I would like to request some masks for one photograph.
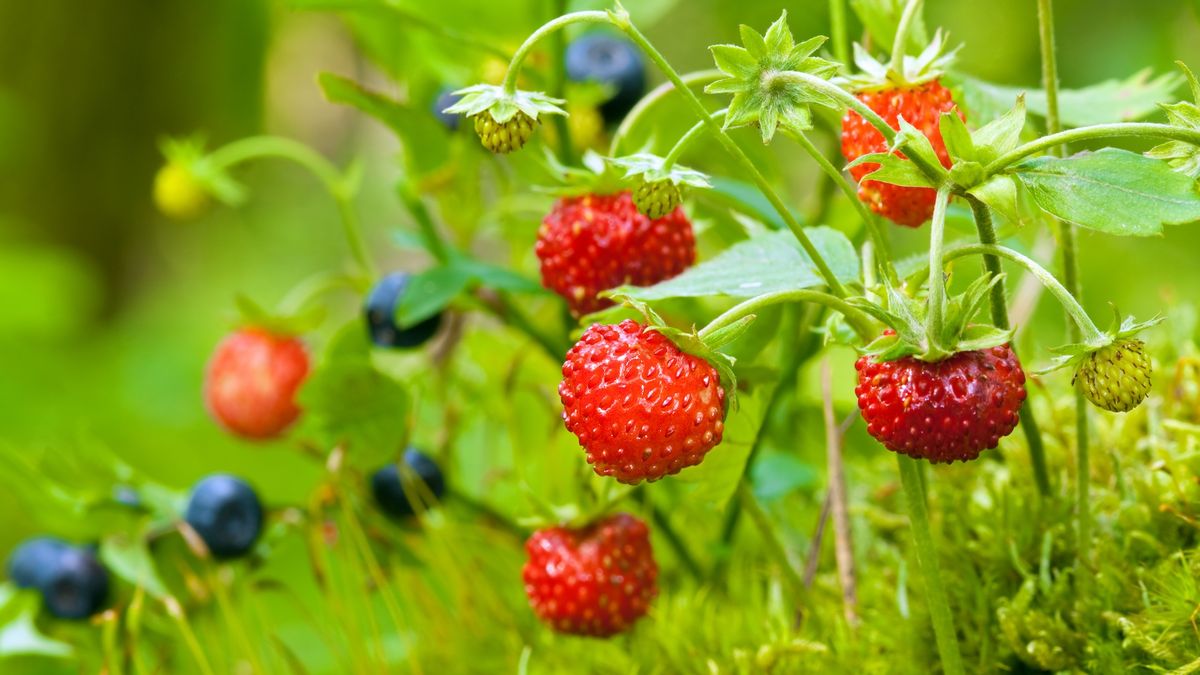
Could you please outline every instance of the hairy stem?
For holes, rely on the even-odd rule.
[[[984,169],[985,176],[991,176],[1003,171],[1010,166],[1031,155],[1072,143],[1082,142],[1113,138],[1126,138],[1133,137],[1183,141],[1200,146],[1200,130],[1177,127],[1158,123],[1112,123],[1081,127],[1053,133],[1024,144],[1002,155],[987,165]]]
[[[524,60],[540,40],[556,31],[574,23],[607,23],[611,21],[609,14],[603,11],[581,11],[560,16],[544,24],[527,38],[514,54],[502,85],[505,92],[509,94],[515,93],[517,86],[517,80]]]
[[[948,187],[937,191],[931,225],[929,257],[930,272],[926,331],[932,346],[939,346],[943,328],[944,311],[946,303],[945,279],[943,270],[944,240],[945,221],[949,195]]]
[[[963,675],[964,670],[952,616],[941,574],[937,551],[929,521],[925,492],[917,460],[903,455],[897,455],[903,489],[909,512],[912,530],[925,588],[925,595],[932,621],[938,650],[942,663],[943,672],[949,675]]]
[[[810,302],[819,304],[839,312],[850,322],[863,324],[868,327],[872,326],[871,319],[863,312],[842,299],[824,292],[812,290],[794,290],[764,294],[747,300],[737,305],[715,318],[697,333],[702,338],[768,306],[788,302]],[[876,331],[868,329],[859,333],[864,340],[869,340],[875,336]]]
[[[613,135],[609,145],[608,156],[616,157],[626,136],[637,126],[644,114],[676,89],[676,83],[669,81],[660,85],[645,95],[630,111],[623,119]],[[680,80],[688,86],[696,86],[709,83],[725,76],[721,71],[713,69],[684,74],[680,76]]]
[[[1027,399],[1019,409],[1020,425],[1028,445],[1035,482],[1042,498],[1051,495],[1051,489],[1045,457],[1044,444],[1039,427],[1033,413],[1030,403]],[[996,245],[997,240],[989,208],[979,200],[968,196],[968,201],[972,209],[980,243],[984,245]],[[1010,326],[1004,280],[1002,279],[992,285],[990,300],[992,322],[996,327],[1007,330]],[[983,255],[985,269],[991,279],[999,278],[1002,273],[1000,258],[996,255],[989,253]]]

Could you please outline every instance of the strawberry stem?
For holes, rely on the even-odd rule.
[[[926,602],[930,613],[943,670],[948,675],[962,675],[964,671],[962,660],[937,555],[937,550],[928,518],[928,506],[919,466],[915,459],[902,455],[897,455],[901,479],[909,514],[918,560],[924,581]]]
[[[867,342],[878,333],[873,329],[871,320],[865,313],[851,305],[843,299],[821,291],[802,289],[763,294],[742,302],[715,318],[696,334],[702,339],[731,324],[768,306],[789,302],[813,302],[824,306],[843,314],[852,325],[862,325],[865,329],[857,332]]]
[[[1184,128],[1157,123],[1109,123],[1082,127],[1055,132],[1024,144],[1002,155],[984,167],[985,178],[1002,172],[1010,166],[1029,156],[1045,150],[1072,143],[1111,138],[1138,137],[1181,141],[1200,146],[1200,130]]]
[[[906,50],[908,34],[922,4],[921,0],[908,0],[898,25],[892,46],[891,59],[888,69],[890,73],[903,74],[904,58]]]
[[[508,94],[515,94],[517,87],[517,80],[524,60],[540,40],[558,30],[574,23],[612,23],[609,12],[602,11],[581,11],[560,16],[544,24],[528,37],[517,50],[513,56],[502,84],[504,91]]]
[[[948,355],[942,344],[943,325],[946,297],[943,257],[944,253],[944,237],[946,213],[949,197],[949,187],[943,187],[937,192],[931,224],[929,258],[930,272],[926,319],[927,346],[925,358],[937,360]]]
[[[842,64],[849,63],[851,58],[848,37],[846,11],[844,0],[829,0],[830,30],[830,43],[835,59]]]
[[[608,151],[608,156],[613,157],[618,156],[621,144],[642,119],[645,113],[676,89],[676,83],[669,81],[660,85],[642,97],[624,118],[612,136]],[[681,75],[679,79],[689,86],[694,86],[706,84],[725,76],[720,70],[710,69]]]
[[[675,144],[664,158],[663,167],[663,171],[668,171],[674,166],[678,159],[694,140],[700,136],[707,128],[707,122],[701,121],[692,126]],[[711,117],[715,119],[724,117],[729,108],[726,108],[712,113]]]

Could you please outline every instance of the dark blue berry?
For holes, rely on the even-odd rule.
[[[375,472],[371,480],[372,493],[380,508],[389,515],[398,518],[402,518],[414,515],[417,511],[413,502],[424,504],[430,493],[439,500],[445,492],[444,478],[441,471],[430,457],[412,448],[405,451],[402,462],[408,468],[404,475],[405,483],[401,482],[401,473],[396,463],[390,463]],[[411,481],[410,476],[421,481],[423,486]]]
[[[8,575],[15,585],[22,588],[43,588],[50,572],[55,569],[62,554],[71,547],[65,542],[51,537],[37,537],[26,540],[11,554],[8,565]]]
[[[443,87],[439,92],[433,104],[432,109],[435,115],[445,128],[452,132],[457,131],[461,119],[460,115],[453,113],[447,113],[443,111],[458,102],[459,96],[454,95],[455,87]]]
[[[48,573],[41,588],[45,605],[49,612],[56,617],[67,619],[83,619],[91,616],[102,609],[109,595],[109,574],[96,558],[93,552],[86,548],[66,547],[60,554],[55,565]]]
[[[590,32],[576,39],[567,47],[565,58],[567,75],[571,80],[579,82],[595,82],[612,89],[611,97],[600,106],[600,111],[606,122],[614,124],[620,121],[644,94],[646,85],[645,62],[638,48],[628,40],[607,32]]]
[[[364,307],[367,325],[373,343],[380,347],[395,348],[409,348],[419,346],[426,342],[435,335],[441,323],[441,313],[437,314],[407,328],[400,328],[395,321],[395,313],[397,305],[409,286],[411,276],[403,272],[395,272],[385,276],[372,288],[366,299]]]
[[[262,505],[256,493],[250,485],[238,478],[226,475],[213,475],[202,480],[193,488],[185,514],[185,520],[203,540],[214,557],[224,559],[240,557],[252,549],[262,530],[264,518]]]

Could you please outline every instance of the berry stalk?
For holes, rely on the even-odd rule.
[[[1048,470],[1046,464],[1043,438],[1030,405],[1027,400],[1019,409],[1020,425],[1028,446],[1035,482],[1042,497],[1048,497],[1051,493]],[[986,205],[972,197],[967,197],[972,210],[980,243],[986,245],[995,245],[997,241],[990,211]],[[1010,326],[1004,280],[1000,279],[992,287],[990,301],[992,323],[997,327],[1007,330]],[[1003,274],[999,257],[993,254],[983,254],[984,266],[990,278],[995,279]]]
[[[926,330],[932,356],[947,355],[942,353],[940,339],[943,332],[943,317],[946,301],[945,279],[943,261],[945,220],[949,197],[949,189],[943,186],[937,192],[931,226],[929,255],[930,267],[928,306],[926,318]]]
[[[965,672],[937,556],[937,552],[929,521],[925,491],[919,465],[915,459],[902,455],[897,455],[902,484],[908,509],[919,562],[925,586],[925,594],[934,629],[937,646],[944,672],[948,675],[961,675]]]
[[[1200,130],[1190,129],[1163,124],[1143,122],[1139,123],[1114,123],[1085,126],[1052,133],[1021,145],[995,159],[984,167],[985,178],[1002,172],[1010,166],[1031,155],[1067,144],[1114,138],[1146,138],[1181,141],[1195,145],[1200,145]]]
[[[508,94],[514,94],[517,89],[517,80],[524,60],[540,40],[565,27],[574,23],[611,23],[610,13],[603,11],[581,11],[562,15],[544,24],[528,37],[517,50],[513,56],[502,84],[504,91]]]
[[[645,95],[638,102],[623,119],[612,136],[608,151],[608,156],[616,157],[625,138],[636,126],[646,112],[676,89],[675,82],[669,81],[660,85]],[[679,79],[688,86],[696,86],[703,85],[721,78],[724,74],[720,70],[710,69],[681,75]]]
[[[756,296],[736,305],[711,321],[697,333],[699,337],[703,338],[731,324],[768,306],[788,302],[811,302],[819,304],[839,312],[853,325],[861,324],[866,328],[858,333],[866,340],[873,338],[877,332],[871,328],[871,319],[864,313],[840,298],[821,291],[802,289],[801,290],[783,291]]]
[[[889,66],[889,71],[898,73],[903,71],[903,64],[907,43],[908,34],[922,4],[922,0],[908,0],[900,19],[894,39]]]

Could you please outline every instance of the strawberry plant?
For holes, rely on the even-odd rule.
[[[316,266],[260,245],[255,264],[282,271],[288,282],[245,289],[225,305],[236,318],[207,360],[187,406],[212,416],[201,428],[256,470],[212,465],[185,481],[98,438],[16,452],[0,476],[13,499],[36,511],[37,533],[13,550],[0,596],[0,657],[17,672],[665,672],[1192,672],[1200,669],[1200,553],[1196,318],[1190,306],[1158,295],[1101,331],[1090,310],[1106,280],[1085,274],[1083,241],[1117,242],[1125,261],[1143,258],[1148,237],[1182,238],[1200,216],[1200,83],[1190,70],[1061,88],[1057,52],[1077,48],[1044,0],[1020,31],[1036,38],[1041,85],[1014,89],[970,73],[967,52],[918,0],[832,0],[814,16],[750,7],[720,11],[752,17],[709,47],[648,24],[702,10],[671,2],[433,3],[287,0],[288,9],[340,19],[371,71],[316,76],[320,95],[371,129],[359,156],[340,163],[305,141],[269,134],[210,144],[201,135],[167,138],[149,194],[170,227],[235,227],[220,214],[255,213],[270,192],[247,167],[278,159],[308,174],[292,198],[327,202],[288,231],[322,249]],[[198,442],[199,465],[220,463]],[[387,136],[387,158],[370,148]]]

